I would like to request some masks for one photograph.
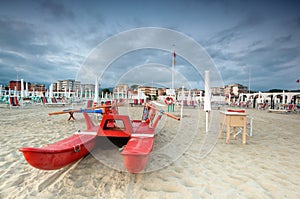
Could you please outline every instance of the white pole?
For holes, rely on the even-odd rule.
[[[96,77],[95,84],[95,90],[94,103],[98,103],[99,89],[98,77],[97,79]]]
[[[175,74],[175,60],[176,54],[174,49],[173,48],[172,59],[172,84],[171,88],[174,89]]]
[[[209,113],[211,110],[211,101],[210,84],[210,73],[209,71],[205,71],[205,91],[204,106],[204,110],[206,113],[206,133],[208,133],[208,117]]]
[[[184,94],[184,86],[182,86],[182,90],[181,103],[181,121],[183,117],[183,102],[184,96],[183,98]]]

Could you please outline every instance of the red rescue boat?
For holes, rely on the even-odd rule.
[[[44,170],[52,170],[59,169],[68,165],[80,159],[86,155],[94,148],[95,144],[96,133],[86,134],[82,134],[78,133],[80,134],[75,134],[68,138],[62,140],[53,144],[48,145],[40,148],[25,147],[18,149],[23,153],[26,160],[30,165],[36,168]]]
[[[154,144],[154,132],[157,125],[162,116],[163,115],[156,115],[156,111],[158,111],[155,107],[151,105],[144,106],[143,119],[141,120],[130,120],[129,116],[125,115],[119,115],[117,111],[106,111],[99,125],[100,126],[95,126],[88,114],[82,110],[72,112],[82,112],[85,118],[87,129],[83,132],[78,132],[70,137],[49,145],[39,148],[26,147],[18,149],[24,154],[24,156],[27,162],[34,167],[39,169],[48,170],[59,169],[80,159],[89,153],[96,145],[96,136],[112,138],[127,138],[129,139],[121,154],[123,157],[124,165],[128,172],[133,173],[138,173],[145,169]],[[164,111],[160,111],[161,113],[178,120],[180,119]],[[91,113],[91,110],[86,111]],[[58,114],[62,114],[60,111]]]

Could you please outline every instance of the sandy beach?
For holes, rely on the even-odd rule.
[[[10,110],[6,108],[0,108],[0,140],[2,149],[0,151],[0,198],[296,198],[300,198],[300,168],[299,164],[300,156],[300,114],[278,114],[260,110],[246,109],[247,113],[254,118],[253,125],[253,137],[247,137],[247,144],[243,146],[240,134],[236,140],[231,139],[230,144],[225,144],[225,137],[215,139],[217,131],[206,136],[212,136],[210,144],[214,146],[208,155],[203,155],[200,148],[205,145],[205,111],[197,109],[184,109],[183,120],[179,122],[165,117],[161,120],[156,133],[154,150],[144,174],[130,174],[122,170],[122,162],[114,162],[110,165],[105,163],[118,159],[122,161],[121,157],[103,157],[103,161],[98,160],[104,152],[100,149],[76,163],[58,171],[46,171],[38,170],[28,165],[18,148],[24,146],[32,146],[36,147],[55,142],[71,135],[80,128],[84,128],[81,123],[83,119],[79,114],[75,115],[76,121],[67,121],[68,115],[47,116],[49,112],[62,110],[62,108],[47,108],[40,106],[35,106],[31,108]],[[135,107],[122,107],[119,112],[128,113],[132,119],[139,119],[141,112],[141,108]],[[115,154],[115,148],[103,155]],[[180,111],[177,107],[174,114],[179,115]],[[219,110],[214,110],[213,114],[219,115]]]

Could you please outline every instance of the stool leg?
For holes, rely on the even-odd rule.
[[[223,125],[220,121],[220,127],[219,134],[219,138],[222,138],[222,132],[223,128],[222,130]]]
[[[227,127],[226,136],[226,144],[229,144],[230,142],[230,126],[228,123]]]
[[[236,135],[237,135],[236,131],[236,127],[233,127],[233,138],[236,139]]]
[[[246,144],[246,124],[243,129],[242,136],[242,140],[243,144]]]

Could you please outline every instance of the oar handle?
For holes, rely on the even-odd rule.
[[[163,110],[160,110],[148,104],[147,106],[154,109],[154,110],[158,111],[163,114],[171,118],[175,119],[179,121],[180,119],[180,118],[174,115]]]
[[[66,111],[52,112],[48,113],[49,116],[52,115],[64,114],[69,113],[80,112],[80,110],[66,110]]]
[[[163,110],[160,111],[160,112],[166,115],[171,118],[175,119],[179,121],[180,119],[180,118],[170,113],[166,112]]]
[[[52,112],[48,113],[49,116],[52,115],[64,114],[68,113],[83,112],[85,111],[83,110],[91,110],[103,108],[110,108],[113,106],[109,105],[105,105],[103,106],[99,106],[83,109],[71,110],[73,109],[67,110],[56,112]]]
[[[110,108],[113,106],[111,105],[103,105],[99,106],[87,108],[85,109],[90,110],[102,108]]]

